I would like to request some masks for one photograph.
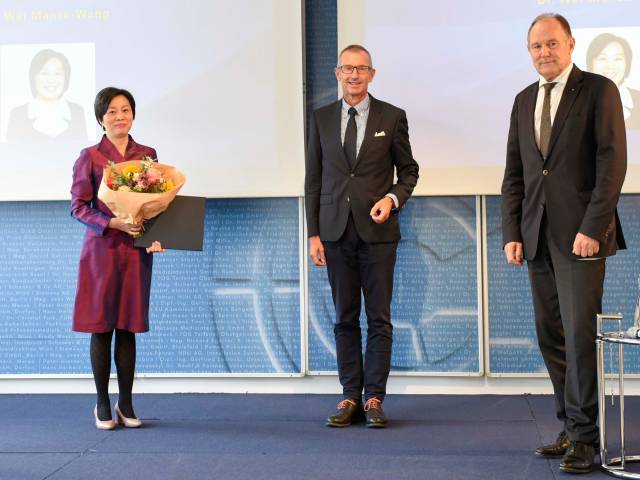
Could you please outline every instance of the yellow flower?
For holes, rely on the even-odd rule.
[[[165,191],[169,191],[173,189],[174,187],[173,182],[170,180],[172,179],[166,179],[165,182]]]
[[[141,171],[139,166],[135,165],[129,165],[125,167],[124,167],[122,171],[122,175],[126,177],[132,177],[135,173],[139,173]]]

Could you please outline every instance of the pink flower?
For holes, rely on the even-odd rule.
[[[162,174],[159,170],[152,167],[146,171],[146,173],[148,177],[148,183],[150,184],[154,184],[160,182],[162,179]]]

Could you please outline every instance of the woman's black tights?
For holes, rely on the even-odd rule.
[[[125,417],[135,418],[132,403],[132,389],[134,377],[136,354],[135,334],[127,331],[116,329],[115,334],[114,360],[116,365],[119,391],[118,406]],[[111,347],[113,331],[104,333],[93,333],[91,337],[90,350],[91,362],[97,393],[97,411],[99,420],[108,420],[112,419],[108,387],[111,368]]]

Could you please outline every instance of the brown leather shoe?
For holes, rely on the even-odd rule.
[[[326,421],[326,425],[332,427],[346,427],[350,425],[354,422],[362,418],[362,411],[360,403],[352,399],[345,399],[338,403],[337,407],[338,411],[334,414],[328,417]]]
[[[387,423],[387,419],[382,409],[380,400],[372,396],[365,404],[364,408],[366,419],[366,426],[372,428],[382,428],[386,427]]]
[[[570,446],[570,442],[566,432],[563,430],[558,436],[555,442],[551,444],[538,447],[535,451],[536,455],[547,458],[559,458],[563,456],[566,452]]]
[[[593,445],[572,441],[559,466],[561,471],[569,473],[589,473],[592,469],[595,452]]]

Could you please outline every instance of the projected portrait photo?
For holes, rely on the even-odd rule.
[[[607,77],[616,83],[619,89],[623,107],[625,122],[628,129],[640,129],[640,91],[630,87],[628,82],[631,70],[633,58],[633,52],[628,40],[610,33],[602,33],[594,38],[590,43],[586,55],[587,70]]]
[[[5,47],[3,51],[2,80],[3,86],[2,93],[4,140],[9,144],[26,147],[46,143],[84,143],[95,138],[95,129],[89,129],[85,112],[90,110],[91,103],[83,99],[83,92],[87,83],[93,88],[94,82],[93,68],[88,69],[82,68],[87,65],[73,65],[67,54],[55,48],[40,48],[34,54],[27,57],[28,65],[24,61],[12,65],[12,60],[16,60],[19,50],[11,51],[11,47]],[[82,53],[76,47],[75,58],[82,57]],[[93,67],[93,57],[88,61]],[[69,88],[73,84],[77,86],[73,89]]]

